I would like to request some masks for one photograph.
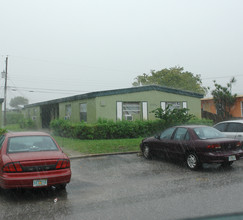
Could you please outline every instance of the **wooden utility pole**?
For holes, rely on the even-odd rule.
[[[7,106],[6,108],[7,102],[7,79],[8,65],[8,55],[6,58],[6,65],[5,74],[5,78],[4,93],[4,126],[6,126],[6,114]]]

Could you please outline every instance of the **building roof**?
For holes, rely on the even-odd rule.
[[[203,94],[197,93],[191,91],[181,90],[173,88],[163,86],[155,85],[149,85],[147,86],[142,86],[127,88],[122,89],[118,89],[102,91],[92,92],[84,94],[76,95],[64,98],[61,98],[53,100],[47,101],[31,104],[25,105],[25,107],[31,107],[45,105],[56,104],[64,102],[68,102],[73,101],[87,99],[105,96],[117,95],[124,94],[140,92],[148,91],[152,91],[152,90],[181,95],[193,97],[198,98],[203,98]]]
[[[201,99],[202,101],[213,100],[213,97],[206,97],[208,98],[203,98]],[[237,95],[236,98],[243,98],[243,95]]]

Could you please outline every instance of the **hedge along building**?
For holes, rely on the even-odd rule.
[[[190,113],[195,115],[201,119],[201,104],[200,99],[203,98],[203,94],[154,85],[149,86],[144,86],[104,91],[94,92],[43,102],[26,105],[24,109],[25,118],[31,119],[35,121],[37,127],[45,128],[49,126],[51,120],[56,119],[65,119],[74,122],[81,122],[94,123],[98,121],[98,119],[106,119],[115,121],[122,120],[154,120],[155,116],[151,111],[160,107],[164,109],[169,105],[173,108],[188,108]]]

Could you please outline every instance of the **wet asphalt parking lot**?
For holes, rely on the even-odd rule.
[[[82,219],[86,220],[93,219],[116,219],[166,219],[182,219],[203,216],[227,213],[237,213],[243,211],[243,160],[235,162],[232,167],[226,169],[216,165],[205,165],[204,168],[198,171],[191,171],[183,164],[157,158],[153,160],[147,160],[136,154],[129,154],[127,155],[119,155],[74,159],[71,161],[72,169],[72,179],[70,183],[64,191],[58,191],[54,189],[34,190],[0,190],[0,219]]]

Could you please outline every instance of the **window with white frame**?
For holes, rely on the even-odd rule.
[[[80,106],[80,121],[88,122],[87,121],[87,103],[81,103]]]
[[[171,110],[176,109],[187,108],[187,102],[161,102],[161,107],[164,111],[169,105],[169,109]]]
[[[141,108],[140,102],[124,102],[122,106],[123,119],[124,118],[126,120],[130,120],[132,121],[138,119],[139,121],[140,117],[140,110],[141,112],[140,108]]]
[[[117,120],[142,120],[148,120],[148,103],[146,102],[122,102],[118,101],[116,104],[117,110],[116,108]]]

